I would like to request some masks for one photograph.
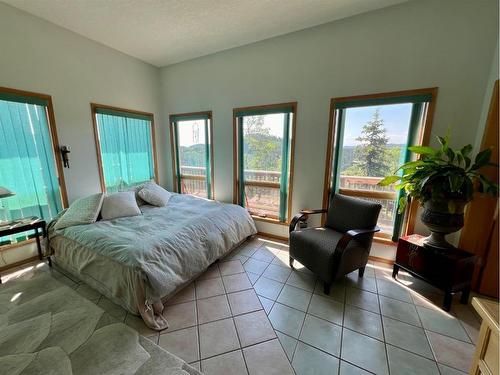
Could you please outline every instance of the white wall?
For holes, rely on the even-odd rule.
[[[298,100],[298,122],[296,146],[293,212],[305,207],[317,208],[321,205],[329,105],[330,98],[334,97],[435,86],[440,87],[434,129],[436,133],[444,133],[451,123],[454,127],[455,144],[474,142],[483,126],[479,121],[492,74],[498,76],[498,59],[494,59],[498,28],[498,9],[495,0],[418,0],[208,56],[168,67],[161,70],[4,4],[0,2],[0,85],[52,95],[60,144],[71,146],[71,168],[64,171],[70,201],[100,189],[89,102],[95,102],[155,113],[160,182],[172,188],[170,145],[166,116],[171,113],[212,110],[214,115],[215,183],[217,199],[232,202],[232,111],[234,107]],[[0,267],[19,260],[28,253],[16,249],[0,252]],[[286,227],[269,224],[259,224],[260,230],[281,235],[286,235]]]
[[[437,86],[439,90],[433,130],[434,134],[444,134],[449,125],[453,125],[453,144],[474,143],[481,113],[481,108],[497,40],[498,24],[498,3],[493,0],[419,0],[368,13],[171,66],[161,69],[164,114],[209,110],[213,111],[215,158],[215,184],[216,198],[223,201],[232,201],[232,109],[236,107],[292,101],[298,101],[294,183],[292,208],[295,212],[302,208],[317,208],[321,207],[330,98]],[[288,228],[280,225],[259,223],[259,230],[285,236]],[[167,152],[163,183],[172,188],[171,157]],[[162,140],[169,142],[167,127],[163,127],[161,135]]]
[[[145,111],[154,113],[157,127],[161,127],[159,69],[43,20],[30,15],[0,2],[0,86],[8,87],[52,95],[56,121],[59,143],[71,147],[70,168],[64,171],[69,200],[100,191],[99,178],[90,107],[91,102]]]
[[[90,102],[94,102],[150,112],[154,113],[157,127],[161,127],[159,69],[126,55],[91,41],[67,30],[6,5],[0,1],[0,86],[38,92],[51,95],[53,100],[59,143],[71,147],[70,168],[64,170],[69,200],[100,191],[100,186],[90,108]],[[27,251],[17,249],[0,252],[0,268],[6,263],[12,263],[35,254],[32,248]],[[159,154],[165,152],[161,142],[157,142]],[[164,168],[160,163],[160,170],[164,172]]]

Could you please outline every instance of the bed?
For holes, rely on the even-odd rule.
[[[146,325],[155,330],[161,330],[168,327],[167,317],[162,315],[163,303],[204,271],[212,263],[226,254],[256,232],[255,224],[246,210],[240,206],[218,202],[181,194],[173,194],[166,207],[141,206],[142,215],[105,221],[101,220],[91,224],[74,226],[60,230],[53,229],[58,217],[50,223],[48,232],[49,246],[56,265],[77,277],[117,304],[134,314],[141,315]]]

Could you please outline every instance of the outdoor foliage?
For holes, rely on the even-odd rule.
[[[394,184],[397,189],[403,189],[406,195],[400,199],[400,211],[402,212],[410,198],[418,199],[422,204],[430,200],[435,202],[448,201],[448,207],[450,214],[454,212],[455,201],[467,202],[471,201],[475,191],[486,193],[494,196],[498,195],[499,186],[479,172],[484,167],[499,167],[490,162],[492,150],[486,149],[478,153],[474,159],[470,156],[472,149],[472,145],[467,145],[458,150],[452,149],[449,145],[449,136],[442,137],[437,137],[441,147],[435,148],[424,146],[412,146],[408,148],[411,152],[420,155],[420,159],[406,163],[400,166],[397,171],[401,171],[401,175],[389,175],[378,183],[382,186]]]
[[[388,144],[389,139],[386,134],[386,130],[384,126],[384,121],[380,116],[378,108],[373,114],[373,118],[364,125],[360,136],[355,139],[362,143],[354,148],[346,147],[343,148],[342,162],[342,175],[377,177],[381,177],[393,172],[397,167],[399,162],[401,150],[401,145],[392,145]]]
[[[277,171],[281,171],[281,156],[282,138],[277,137],[270,134],[270,129],[264,127],[264,116],[250,116],[245,118],[244,129],[244,143],[245,169],[256,170]]]
[[[180,150],[181,164],[182,166],[201,167],[205,167],[205,144],[195,144],[188,147],[186,146],[180,146]]]
[[[281,166],[282,138],[270,134],[270,130],[264,126],[264,116],[249,116],[245,118],[244,136],[245,169],[272,171],[281,171]],[[205,167],[205,148],[204,144],[196,144],[188,147],[184,146],[180,146],[181,164],[184,166],[201,167]]]

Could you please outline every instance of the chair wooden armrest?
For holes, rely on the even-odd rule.
[[[289,228],[289,233],[290,233],[295,230],[296,225],[301,221],[305,220],[306,219],[308,215],[314,214],[325,213],[329,210],[325,209],[319,209],[309,210],[305,209],[307,210],[302,210],[297,214],[294,216],[290,223]]]
[[[354,229],[347,231],[339,241],[337,245],[337,250],[342,251],[345,249],[351,240],[361,235],[375,233],[380,231],[380,228],[377,226],[373,226],[375,227],[364,229]]]

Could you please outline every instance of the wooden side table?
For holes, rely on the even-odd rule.
[[[472,305],[477,312],[482,317],[482,322],[476,346],[476,350],[474,355],[472,365],[469,374],[474,375],[484,374],[485,375],[495,375],[499,374],[499,335],[500,331],[499,324],[499,303],[494,301],[482,298],[474,297],[472,300]]]
[[[46,224],[45,220],[34,217],[31,218],[15,220],[6,225],[0,227],[0,237],[7,236],[27,231],[34,230],[37,247],[38,255],[39,259],[43,261],[43,256],[40,238],[42,234],[42,238],[46,237]],[[50,256],[47,256],[49,267],[53,266],[52,265]],[[1,282],[1,276],[0,278],[0,284]]]
[[[399,269],[402,268],[414,276],[423,280],[445,292],[443,304],[443,309],[449,311],[451,307],[453,293],[462,292],[460,303],[468,304],[472,274],[476,260],[476,256],[463,250],[455,248],[444,249],[440,249],[424,246],[423,242],[426,237],[414,234],[409,236],[401,237],[398,242],[397,252],[393,270],[393,279],[397,276]]]

